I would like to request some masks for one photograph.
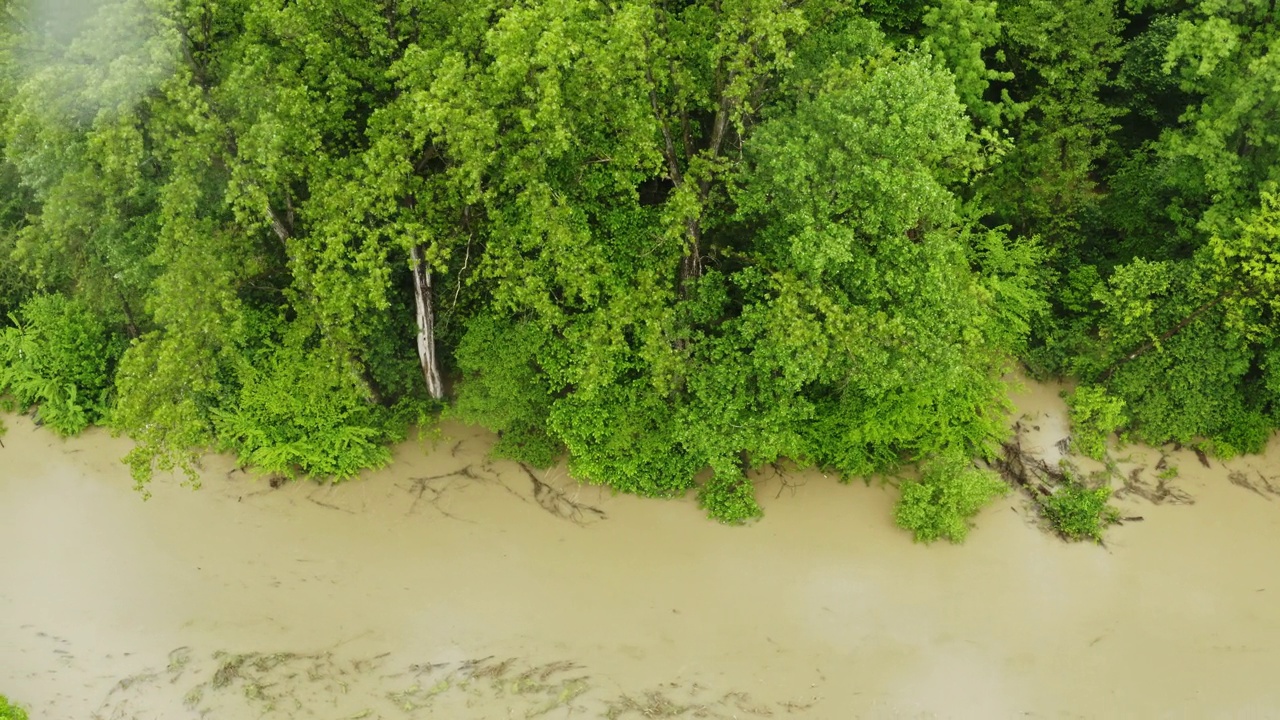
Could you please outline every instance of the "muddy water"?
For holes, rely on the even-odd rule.
[[[1125,514],[1145,518],[1110,530],[1106,547],[1065,544],[1039,530],[1023,499],[1013,495],[985,510],[965,546],[917,546],[891,524],[893,487],[839,484],[817,473],[764,473],[757,479],[767,518],[750,528],[723,528],[705,520],[691,501],[646,501],[575,486],[560,470],[530,475],[517,465],[486,460],[488,435],[448,424],[434,443],[402,445],[393,467],[339,487],[292,484],[276,489],[234,470],[228,458],[207,458],[200,492],[157,480],[150,501],[140,500],[119,461],[128,445],[97,431],[67,442],[12,416],[0,455],[0,690],[30,705],[33,718],[149,718],[866,717],[1266,717],[1280,715],[1280,561],[1280,445],[1262,455],[1204,468],[1190,451],[1164,451],[1177,471],[1158,506],[1131,491],[1122,502]],[[1028,446],[1052,457],[1067,428],[1055,387],[1032,385],[1016,396]],[[1117,451],[1142,487],[1154,488],[1159,449]]]

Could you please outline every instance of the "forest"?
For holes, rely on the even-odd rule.
[[[389,446],[443,414],[496,432],[494,454],[543,468],[564,460],[575,478],[642,496],[696,495],[709,517],[734,524],[760,515],[748,471],[782,459],[851,480],[918,463],[921,479],[902,487],[924,513],[979,505],[1001,490],[970,461],[994,456],[1007,433],[1007,374],[1019,365],[1032,376],[1069,379],[1076,450],[1097,455],[1111,432],[1136,442],[1189,444],[1221,457],[1260,451],[1280,422],[1280,18],[1274,0],[102,0],[89,3],[0,0],[0,394],[62,436],[100,425],[136,441],[125,461],[141,490],[157,471],[197,476],[202,452],[231,452],[257,472],[338,482],[390,462]]]

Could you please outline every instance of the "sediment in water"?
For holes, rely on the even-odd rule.
[[[203,490],[194,492],[161,479],[145,503],[133,490],[121,458],[128,443],[97,431],[67,442],[9,416],[0,483],[0,690],[31,705],[37,718],[444,717],[753,717],[1008,717],[1022,715],[1241,717],[1266,715],[1280,705],[1270,670],[1280,663],[1279,567],[1270,550],[1280,539],[1280,472],[1280,449],[1204,468],[1189,449],[1117,448],[1122,511],[1147,521],[1111,529],[1106,547],[1064,543],[1040,531],[1026,504],[1013,496],[984,510],[965,546],[919,546],[892,524],[893,487],[841,483],[818,472],[758,474],[765,521],[743,529],[708,522],[692,501],[644,500],[577,485],[561,469],[544,473],[486,459],[490,438],[483,432],[446,423],[434,448],[411,443],[398,448],[393,466],[338,487],[295,482],[275,488],[216,456],[205,459]],[[1029,384],[1015,398],[1026,451],[1053,464],[1067,430],[1056,386]],[[1179,469],[1163,486],[1195,503],[1152,502],[1169,465]]]

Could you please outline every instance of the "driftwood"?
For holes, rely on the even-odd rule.
[[[1206,453],[1203,449],[1198,447],[1194,448],[1194,452],[1199,462],[1206,468],[1210,468],[1211,466]]]
[[[604,510],[569,497],[565,492],[540,479],[532,468],[522,462],[519,466],[531,484],[531,493],[527,494],[514,488],[486,462],[479,465],[468,465],[452,472],[432,476],[409,478],[409,486],[397,485],[414,499],[406,514],[413,514],[422,502],[431,506],[444,517],[471,522],[448,511],[440,504],[444,494],[457,485],[463,485],[473,482],[495,485],[523,502],[531,502],[559,518],[584,526],[608,517]]]
[[[1024,427],[1019,423],[1014,426],[1014,437],[1002,445],[1002,451],[995,461],[992,467],[1013,486],[1027,492],[1035,500],[1052,495],[1052,487],[1066,483],[1068,479],[1064,471],[1050,465],[1043,459],[1032,455],[1023,448]]]
[[[1072,474],[1070,466],[1055,466],[1027,451],[1023,445],[1024,428],[1020,422],[1014,425],[1014,437],[1002,445],[1002,452],[993,464],[994,469],[1012,486],[1022,491],[1038,509],[1043,510],[1045,499],[1053,496],[1059,488],[1080,482]],[[1144,521],[1143,516],[1122,516],[1109,522],[1119,523]],[[1166,488],[1162,479],[1160,488]],[[1060,448],[1064,441],[1058,443]]]
[[[580,525],[586,525],[593,521],[606,519],[607,515],[602,509],[583,503],[569,497],[561,490],[552,486],[540,479],[528,465],[521,462],[520,466],[531,481],[534,499],[540,506],[552,514]]]

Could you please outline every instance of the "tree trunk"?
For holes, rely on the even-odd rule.
[[[680,268],[679,287],[681,297],[688,297],[692,286],[702,275],[702,260],[698,225],[696,220],[692,220],[687,223],[690,246],[681,260]]]
[[[436,354],[434,338],[434,311],[432,301],[432,278],[430,269],[424,263],[420,246],[414,245],[410,250],[414,283],[417,327],[417,348],[421,367],[428,392],[433,399],[440,400],[444,395],[443,387]]]

